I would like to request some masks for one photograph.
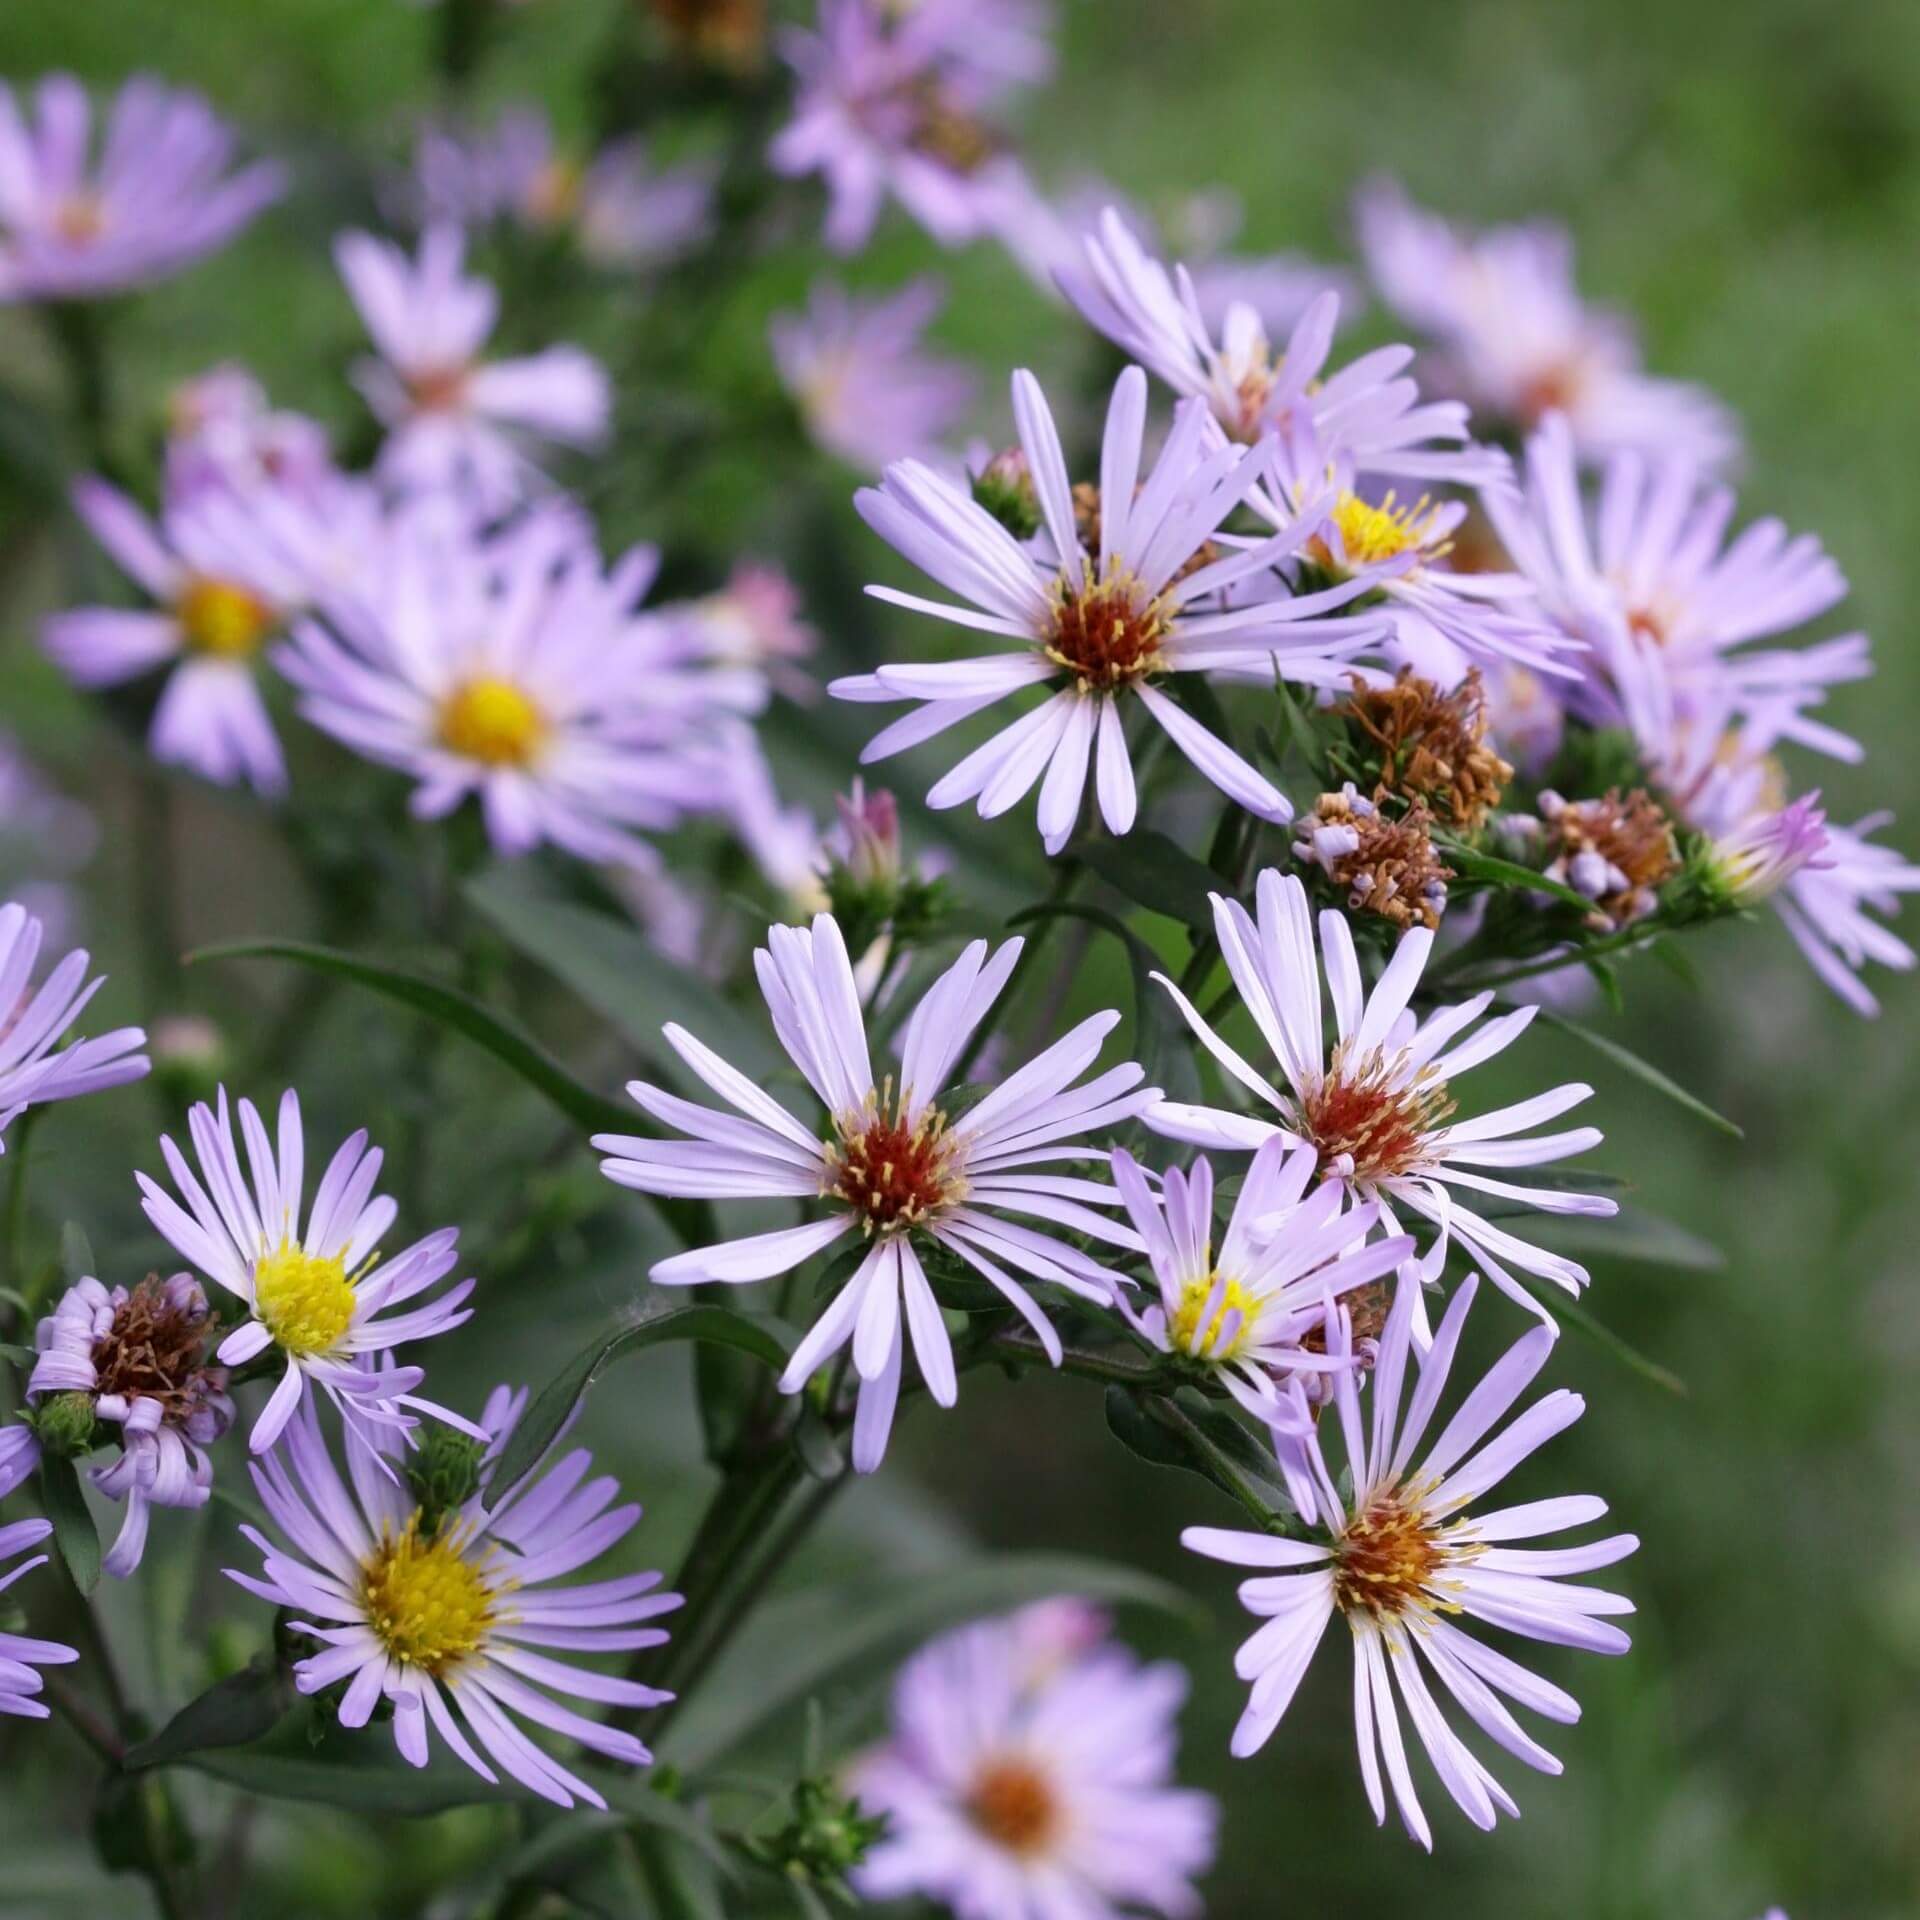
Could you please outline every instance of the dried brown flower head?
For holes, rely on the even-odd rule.
[[[1390,687],[1369,687],[1356,680],[1352,693],[1335,709],[1365,741],[1375,801],[1422,802],[1436,820],[1461,833],[1477,831],[1498,804],[1514,770],[1489,744],[1483,684],[1476,669],[1448,693],[1403,667]]]
[[[1659,888],[1679,870],[1679,854],[1671,821],[1659,803],[1640,787],[1623,794],[1616,787],[1597,799],[1570,802],[1552,791],[1541,794],[1540,812],[1554,857],[1544,870],[1552,878],[1594,901],[1587,923],[1597,931],[1614,931],[1653,912]]]
[[[1322,793],[1312,812],[1297,822],[1294,856],[1317,864],[1332,882],[1346,890],[1350,909],[1375,914],[1403,929],[1415,924],[1436,929],[1445,906],[1451,870],[1441,862],[1431,840],[1432,818],[1423,799],[1415,799],[1403,812],[1391,817],[1348,782],[1339,793]]]

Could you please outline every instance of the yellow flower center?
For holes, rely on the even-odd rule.
[[[1345,490],[1337,498],[1331,517],[1339,531],[1348,567],[1378,564],[1427,545],[1436,511],[1426,495],[1410,505],[1398,505],[1391,489],[1377,506]],[[1436,555],[1445,551],[1444,547],[1435,549]]]
[[[332,1352],[351,1325],[356,1292],[340,1256],[318,1257],[287,1241],[256,1264],[254,1280],[254,1311],[282,1349],[297,1356]]]
[[[226,581],[198,577],[188,582],[175,608],[190,652],[221,659],[244,660],[256,654],[276,623],[274,611],[248,589]]]
[[[526,767],[534,758],[547,734],[547,723],[539,708],[518,686],[498,677],[479,677],[460,686],[442,703],[439,718],[439,740],[451,751],[490,766]]]
[[[1256,1312],[1255,1303],[1238,1280],[1229,1279],[1219,1288],[1219,1304],[1210,1315],[1208,1309],[1220,1277],[1211,1272],[1186,1282],[1168,1328],[1169,1341],[1175,1351],[1218,1362],[1226,1362],[1236,1357],[1250,1339]],[[1240,1317],[1228,1333],[1228,1323],[1235,1314]]]
[[[1426,1516],[1419,1487],[1408,1486],[1378,1492],[1370,1503],[1350,1517],[1334,1547],[1333,1568],[1336,1603],[1346,1612],[1386,1622],[1410,1613],[1422,1616],[1459,1611],[1458,1602],[1448,1597],[1455,1584],[1447,1577],[1450,1568],[1475,1560],[1483,1549],[1476,1543],[1450,1538],[1448,1529]]]
[[[496,1591],[466,1554],[472,1536],[457,1527],[424,1539],[417,1511],[397,1534],[387,1532],[362,1567],[361,1597],[367,1623],[392,1658],[436,1677],[479,1650],[497,1621]]]

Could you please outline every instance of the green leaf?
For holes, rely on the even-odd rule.
[[[69,1573],[82,1595],[91,1596],[98,1584],[101,1571],[101,1551],[97,1529],[84,1497],[75,1461],[46,1454],[41,1460],[39,1478],[46,1515],[52,1524],[54,1542]]]
[[[607,1019],[660,1073],[680,1085],[705,1091],[662,1040],[661,1029],[671,1021],[685,1026],[753,1080],[762,1084],[789,1065],[765,1022],[747,1020],[694,971],[667,958],[634,927],[543,888],[535,875],[501,864],[473,878],[465,888],[466,897],[520,951],[562,980],[585,1004]],[[631,1115],[620,1130],[635,1131]]]
[[[1480,885],[1542,893],[1579,909],[1583,915],[1592,911],[1593,900],[1544,873],[1454,839],[1436,836],[1435,845],[1458,877]]]
[[[1522,1285],[1540,1301],[1545,1311],[1638,1376],[1676,1396],[1686,1397],[1688,1390],[1682,1378],[1648,1356],[1598,1320],[1588,1309],[1556,1288],[1523,1281]]]
[[[1537,1236],[1557,1249],[1596,1259],[1613,1259],[1696,1272],[1718,1272],[1726,1266],[1725,1252],[1712,1242],[1662,1216],[1636,1206],[1624,1205],[1611,1217],[1561,1216],[1541,1225]]]
[[[893,1580],[872,1579],[781,1596],[761,1607],[661,1740],[662,1750],[684,1769],[706,1769],[720,1761],[774,1714],[800,1704],[850,1667],[871,1671],[888,1666],[943,1629],[1040,1599],[1068,1594],[1097,1601],[1150,1606],[1189,1620],[1195,1618],[1194,1604],[1181,1590],[1129,1568],[1061,1553],[1006,1555]]]
[[[264,958],[284,960],[350,980],[433,1019],[490,1053],[541,1095],[584,1132],[645,1133],[650,1128],[634,1107],[607,1099],[581,1083],[516,1024],[465,993],[429,977],[385,963],[307,943],[263,940],[233,943],[199,950],[187,956],[188,964],[227,959]],[[705,1203],[648,1196],[685,1245],[701,1244],[712,1237],[711,1212]]]
[[[289,1677],[269,1654],[257,1657],[249,1666],[215,1684],[186,1705],[154,1736],[130,1749],[124,1765],[133,1771],[175,1764],[198,1752],[247,1746],[269,1734],[297,1701],[297,1695]]]
[[[1544,1008],[1538,1018],[1549,1026],[1577,1038],[1621,1069],[1709,1126],[1736,1139],[1744,1138],[1744,1130],[1671,1079],[1668,1075],[1614,1039]]]
[[[749,1314],[705,1302],[676,1308],[622,1328],[588,1347],[539,1393],[511,1434],[492,1479],[495,1503],[537,1465],[600,1374],[616,1360],[654,1346],[679,1341],[698,1341],[720,1345],[756,1358],[777,1373],[784,1369],[795,1342],[791,1329],[771,1316]]]
[[[64,1284],[69,1288],[83,1278],[95,1276],[97,1272],[91,1247],[87,1235],[77,1223],[67,1221],[62,1230],[60,1248],[60,1270]]]
[[[614,1130],[639,1131],[639,1117],[632,1107],[604,1098],[579,1082],[518,1026],[465,993],[429,977],[385,963],[307,943],[257,939],[201,949],[187,956],[188,964],[247,958],[279,959],[345,978],[436,1020],[493,1055],[585,1131]]]
[[[1291,1513],[1292,1506],[1272,1455],[1243,1424],[1221,1407],[1188,1390],[1171,1400],[1114,1383],[1106,1388],[1105,1409],[1109,1430],[1135,1455],[1157,1466],[1193,1472],[1238,1499],[1250,1495],[1277,1517]]]
[[[25,1367],[30,1366],[37,1360],[38,1356],[35,1349],[9,1342],[0,1342],[0,1359],[16,1366]]]
[[[1214,924],[1210,894],[1222,890],[1221,877],[1158,831],[1137,829],[1121,839],[1093,834],[1068,849],[1110,885],[1140,905],[1178,921],[1199,932],[1211,934]]]

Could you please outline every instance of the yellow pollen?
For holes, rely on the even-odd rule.
[[[1015,1855],[1029,1857],[1045,1852],[1059,1831],[1061,1812],[1053,1786],[1036,1767],[1022,1758],[1010,1756],[993,1759],[980,1771],[964,1803],[971,1821],[984,1836]]]
[[[195,578],[186,585],[174,608],[184,632],[189,651],[219,659],[242,660],[255,655],[276,623],[273,611],[251,591],[232,583],[210,578]]]
[[[1411,1612],[1420,1615],[1459,1611],[1458,1603],[1446,1597],[1448,1568],[1478,1556],[1478,1545],[1449,1542],[1446,1529],[1426,1517],[1415,1488],[1383,1490],[1347,1521],[1334,1550],[1335,1601],[1345,1612],[1366,1614],[1377,1621],[1393,1620]]]
[[[1356,567],[1384,562],[1426,545],[1437,510],[1425,495],[1410,505],[1398,505],[1391,489],[1377,506],[1348,491],[1341,492],[1331,515],[1339,532],[1348,565]],[[1433,550],[1436,557],[1447,550],[1444,545]]]
[[[1257,1306],[1238,1280],[1228,1279],[1220,1289],[1220,1303],[1209,1317],[1207,1309],[1221,1278],[1214,1272],[1185,1282],[1179,1303],[1169,1321],[1168,1336],[1174,1351],[1221,1363],[1235,1358],[1250,1341]],[[1227,1330],[1231,1317],[1240,1316],[1229,1335]]]
[[[351,1325],[356,1296],[342,1258],[315,1256],[284,1240],[277,1250],[256,1263],[254,1279],[254,1312],[282,1349],[298,1356],[332,1352]]]
[[[526,766],[533,760],[547,733],[547,721],[535,703],[513,683],[494,677],[481,677],[464,683],[443,701],[439,716],[440,743],[459,755],[493,766]]]
[[[367,1623],[392,1658],[436,1677],[479,1650],[497,1622],[496,1591],[465,1553],[472,1537],[458,1528],[423,1539],[417,1511],[397,1534],[388,1531],[363,1565],[360,1596]]]
[[[823,1197],[839,1199],[857,1210],[867,1235],[908,1230],[960,1203],[967,1188],[943,1111],[932,1107],[909,1120],[910,1094],[904,1088],[896,1100],[890,1076],[856,1112],[835,1116],[836,1136],[824,1145]]]
[[[1076,588],[1062,575],[1053,587],[1053,632],[1044,647],[1046,656],[1073,675],[1083,692],[1108,691],[1132,684],[1164,669],[1161,645],[1171,625],[1166,597],[1150,597],[1134,574],[1113,563],[1104,577]]]

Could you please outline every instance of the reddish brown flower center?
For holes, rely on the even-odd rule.
[[[1361,1058],[1350,1058],[1345,1042],[1336,1048],[1328,1071],[1316,1088],[1293,1103],[1293,1126],[1319,1150],[1323,1164],[1345,1161],[1348,1177],[1362,1184],[1407,1175],[1426,1164],[1432,1136],[1454,1110],[1444,1081],[1425,1072],[1403,1082],[1400,1058],[1376,1049]]]
[[[174,1299],[156,1275],[150,1275],[132,1288],[109,1328],[95,1343],[92,1352],[97,1395],[159,1400],[170,1423],[184,1422],[209,1393],[225,1389],[226,1370],[201,1364],[208,1344],[219,1332],[218,1318],[205,1308]]]
[[[416,410],[423,412],[453,411],[463,404],[471,371],[465,365],[423,368],[408,378],[408,390]]]
[[[1397,1618],[1410,1610],[1430,1611],[1448,1606],[1431,1591],[1431,1583],[1449,1556],[1439,1530],[1397,1492],[1381,1493],[1348,1521],[1333,1549],[1335,1601],[1344,1611],[1364,1613],[1379,1621]]]
[[[986,1837],[1015,1855],[1030,1856],[1044,1852],[1058,1832],[1061,1812],[1050,1781],[1030,1763],[1014,1756],[992,1760],[978,1775],[965,1803],[969,1818]]]
[[[1165,668],[1162,646],[1170,626],[1165,599],[1150,597],[1134,575],[1119,569],[1105,578],[1075,587],[1063,577],[1055,585],[1052,632],[1045,646],[1047,657],[1070,672],[1085,691],[1107,691],[1129,685]]]
[[[845,1202],[860,1214],[866,1233],[879,1234],[910,1229],[958,1204],[967,1190],[945,1115],[932,1106],[910,1119],[906,1091],[895,1100],[890,1079],[856,1113],[835,1117],[836,1139],[827,1141],[824,1149],[828,1167],[822,1194]]]
[[[71,194],[60,203],[54,215],[53,227],[60,240],[70,246],[83,247],[93,244],[103,236],[107,224],[104,206],[98,197],[88,191]]]

